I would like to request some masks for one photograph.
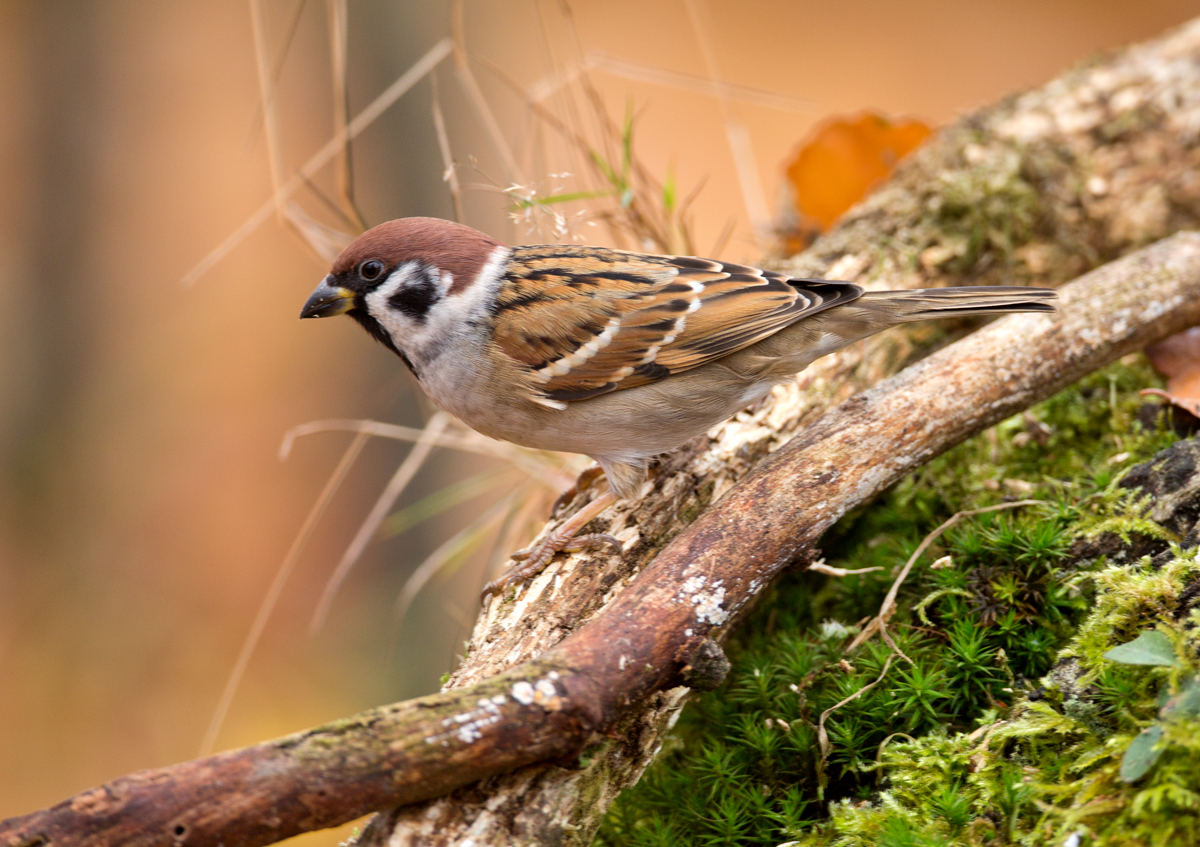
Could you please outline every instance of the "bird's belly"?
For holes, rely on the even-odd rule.
[[[491,398],[484,402],[471,402],[478,394],[456,392],[452,402],[438,404],[484,435],[534,448],[575,453],[622,462],[632,462],[672,450],[720,423],[768,393],[772,384],[762,380],[744,381],[721,366],[707,366],[660,382],[618,391],[587,400],[569,403],[564,410],[550,409],[517,396]]]

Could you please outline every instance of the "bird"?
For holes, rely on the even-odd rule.
[[[347,314],[401,359],[436,405],[485,436],[533,448],[584,454],[599,463],[609,487],[530,550],[512,555],[524,561],[484,588],[485,599],[542,571],[557,552],[603,541],[621,550],[612,536],[576,536],[587,523],[616,500],[634,500],[641,492],[651,458],[676,448],[764,397],[772,387],[805,369],[812,361],[897,324],[930,319],[1054,310],[1054,290],[1021,286],[982,286],[872,292],[853,282],[792,277],[785,273],[711,259],[650,254],[582,245],[510,246],[467,225],[430,217],[409,217],[378,224],[348,244],[301,309],[301,319]]]

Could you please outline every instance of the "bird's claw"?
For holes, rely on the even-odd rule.
[[[611,535],[603,533],[562,537],[559,532],[553,532],[534,546],[514,552],[510,557],[520,563],[486,585],[481,594],[481,600],[485,601],[491,595],[502,593],[507,588],[525,581],[542,572],[558,552],[578,552],[587,548],[608,545],[616,556],[623,552],[623,546],[619,540]]]

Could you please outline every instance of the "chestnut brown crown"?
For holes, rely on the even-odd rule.
[[[380,280],[401,264],[412,261],[435,267],[452,275],[453,283],[449,293],[456,293],[474,280],[491,255],[502,243],[473,228],[453,222],[429,217],[414,217],[390,221],[374,227],[361,235],[345,248],[333,263],[330,274],[350,288],[357,275],[352,272],[370,260],[383,262],[382,273],[372,278]]]

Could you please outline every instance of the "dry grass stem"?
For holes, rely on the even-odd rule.
[[[500,526],[512,510],[512,505],[518,494],[514,492],[500,499],[436,549],[417,567],[404,583],[394,605],[393,614],[393,625],[399,627],[416,596],[428,581],[448,563],[471,552],[482,544],[488,533]]]
[[[449,416],[443,412],[437,412],[430,418],[421,437],[417,440],[412,449],[393,475],[351,542],[327,583],[319,600],[310,625],[310,632],[318,632],[324,624],[337,591],[399,496],[423,464],[449,421]]]
[[[347,65],[348,47],[348,3],[344,0],[326,0],[330,45],[334,122],[334,126],[339,133],[346,133],[350,119]],[[354,186],[352,146],[348,139],[343,147],[337,174],[340,197],[346,214],[352,221],[357,232],[361,232],[368,228],[365,219],[356,203]]]
[[[717,81],[697,75],[657,67],[599,51],[592,51],[587,56],[580,70],[593,70],[637,82],[675,89],[773,109],[807,114],[819,112],[821,108],[817,102],[806,98],[795,97],[768,90],[721,80]]]
[[[481,89],[470,67],[470,61],[465,42],[464,0],[452,0],[450,14],[452,49],[455,67],[461,85],[477,115],[484,130],[500,158],[508,181],[514,183],[524,183],[520,169]]]
[[[356,137],[452,52],[452,43],[448,38],[440,41],[355,117],[343,131],[339,131],[290,178],[271,198],[184,276],[181,282],[185,287],[193,284],[217,264],[269,218],[280,197],[287,199],[339,153],[347,142]]]
[[[568,455],[532,450],[505,442],[497,441],[462,427],[461,434],[441,434],[436,438],[435,445],[494,458],[509,463],[526,474],[551,486],[562,488],[569,486],[581,460]],[[377,436],[412,442],[420,440],[425,434],[425,430],[368,420],[348,419],[324,419],[296,426],[286,433],[280,448],[280,459],[287,459],[297,437],[329,431],[364,431]]]
[[[1042,505],[1046,501],[1029,499],[958,512],[925,537],[909,558],[900,573],[894,581],[882,604],[879,612],[846,648],[845,652],[850,653],[854,651],[878,632],[895,652],[904,655],[895,644],[886,628],[886,622],[894,613],[896,609],[895,600],[902,585],[915,563],[930,545],[945,532],[966,518],[981,514],[1031,505]]]
[[[297,32],[307,0],[300,0],[296,4],[287,28],[279,54],[271,71],[270,78],[272,91],[278,84],[286,58],[289,50]],[[245,146],[248,153],[262,126],[263,112],[261,103],[252,120]]]
[[[772,218],[748,131],[736,107],[727,95],[719,65],[708,35],[710,28],[703,0],[686,0],[685,5],[704,59],[713,93],[720,103],[725,123],[728,140],[745,206],[759,240],[764,243],[770,231]]]
[[[443,181],[447,183],[451,196],[456,222],[465,223],[461,192],[457,171],[440,103],[437,75],[434,73],[430,75],[431,87],[432,118],[444,167]]]
[[[285,181],[282,153],[274,94],[274,82],[270,66],[269,48],[267,44],[262,0],[249,0],[258,80],[269,167],[274,191],[273,199],[277,215],[284,221],[289,220],[284,205],[287,198],[280,191]]]
[[[242,679],[272,612],[293,569],[312,532],[340,487],[365,444],[370,433],[361,431],[356,434],[310,510],[265,595],[232,669],[199,750],[200,757],[206,755],[214,749],[217,737]]]

